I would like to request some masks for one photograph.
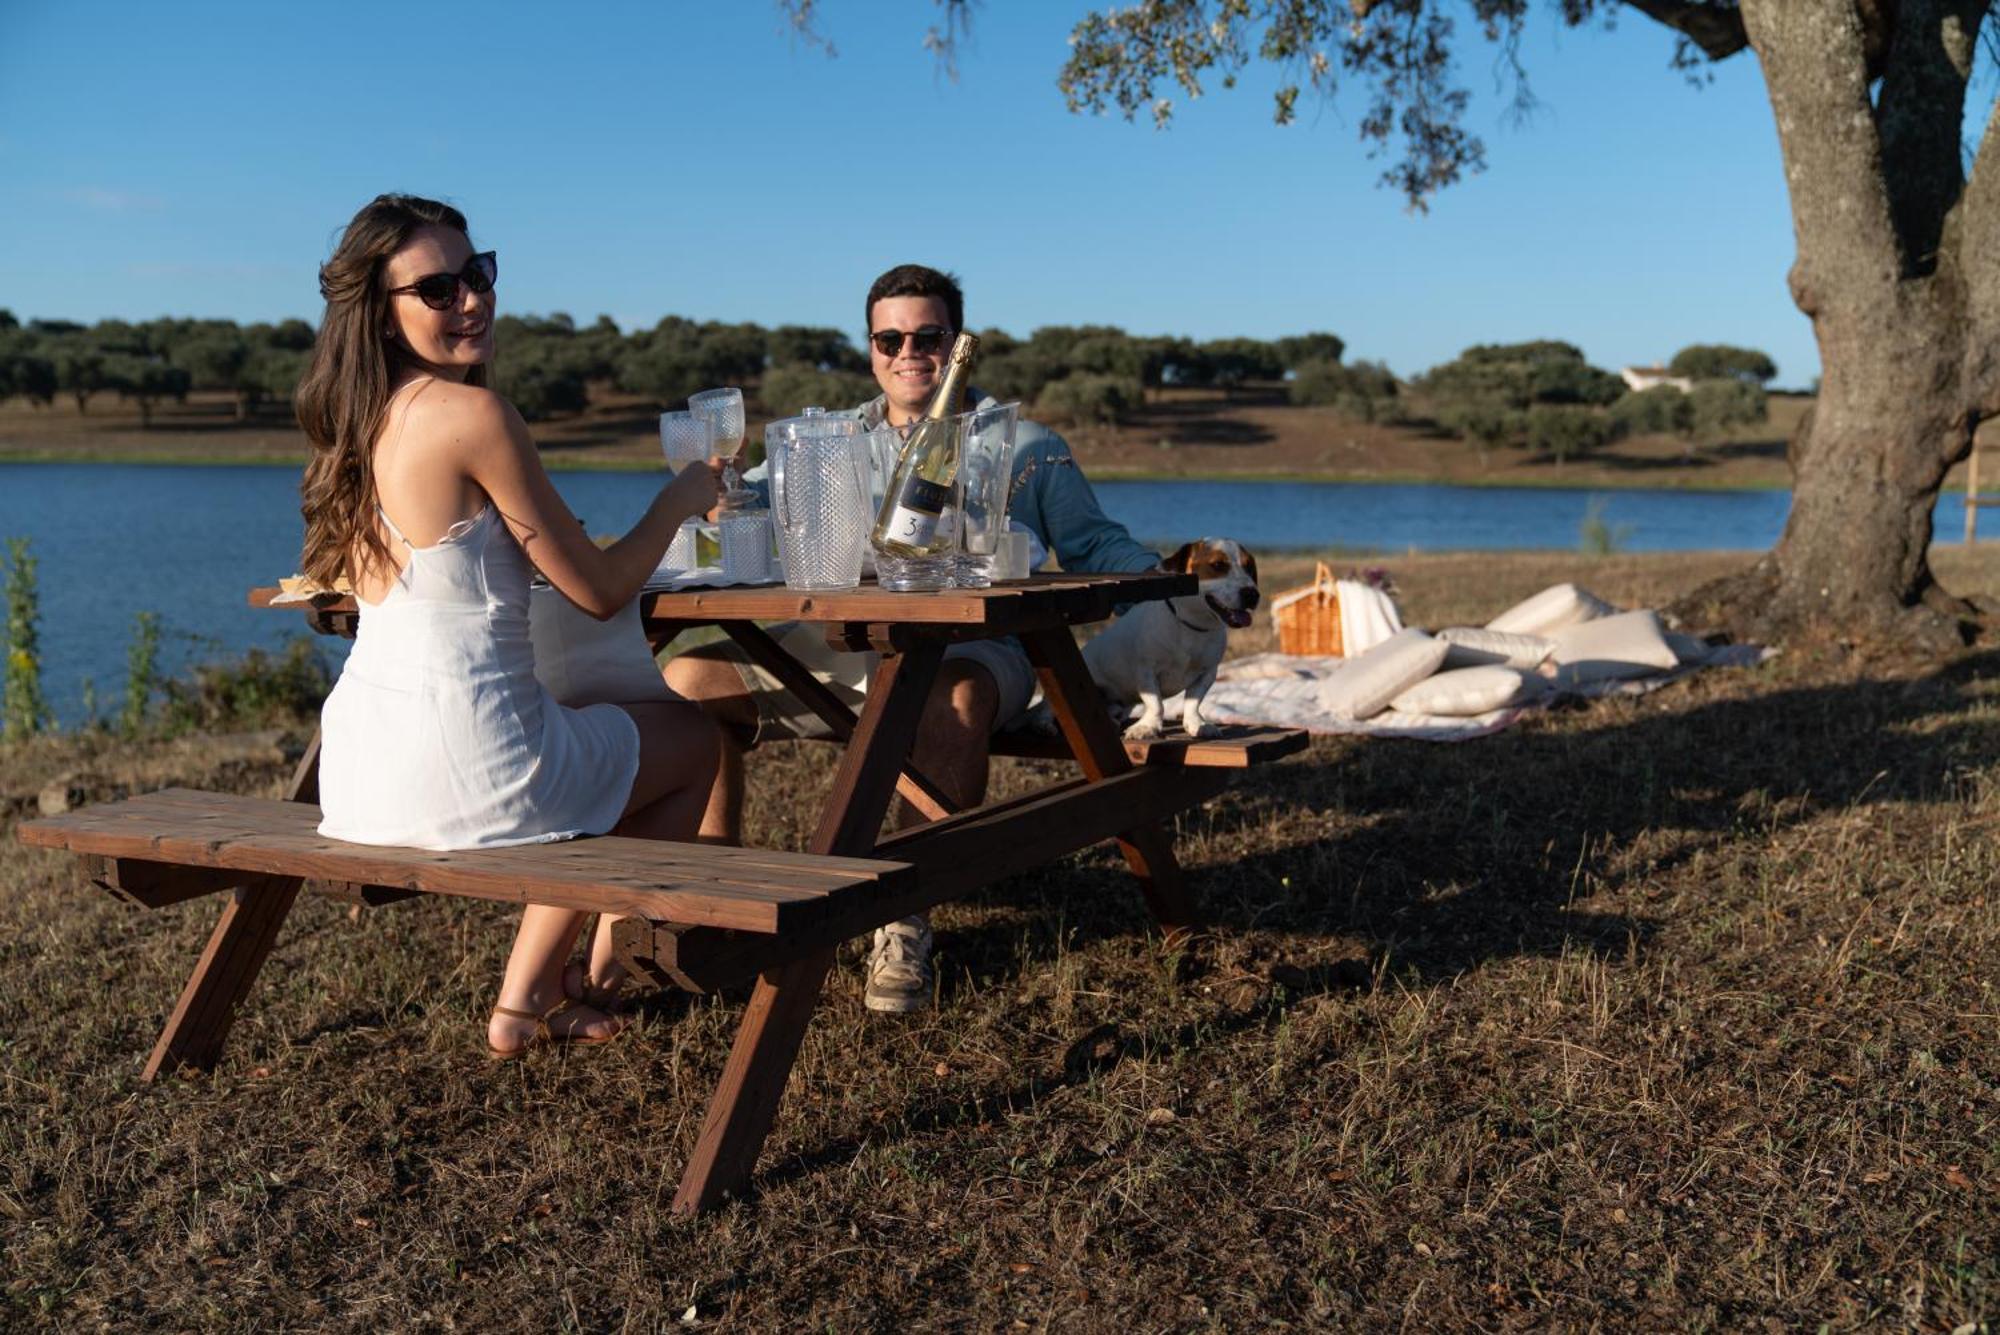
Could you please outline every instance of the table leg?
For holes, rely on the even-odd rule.
[[[234,889],[142,1072],[142,1078],[150,1082],[162,1071],[188,1066],[210,1070],[218,1059],[238,1007],[250,989],[303,883],[294,877],[254,877]],[[287,786],[286,801],[316,802],[321,735],[317,727]]]
[[[814,712],[843,743],[850,741],[858,721],[846,703],[780,647],[771,635],[751,621],[721,622],[722,629],[752,660],[774,676]],[[941,820],[957,810],[956,804],[931,780],[906,761],[896,780],[897,791],[929,821]]]
[[[1025,633],[1021,638],[1040,679],[1044,694],[1072,752],[1088,778],[1098,780],[1130,770],[1133,765],[1110,720],[1069,629],[1058,627]],[[1173,853],[1171,839],[1159,822],[1146,822],[1118,834],[1117,839],[1130,869],[1139,880],[1147,905],[1172,942],[1200,924],[1199,913]]]
[[[690,1215],[707,1209],[746,1186],[772,1123],[805,1030],[835,955],[829,948],[760,975],[674,1202],[675,1212]],[[906,653],[885,654],[872,679],[866,705],[845,750],[828,803],[810,849],[815,853],[863,856],[873,849],[942,656],[942,645],[926,643]]]

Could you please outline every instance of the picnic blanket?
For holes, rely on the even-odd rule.
[[[1546,590],[1497,616],[1483,628],[1449,628],[1436,634],[1402,628],[1392,609],[1373,608],[1348,657],[1264,653],[1224,662],[1201,707],[1204,718],[1221,723],[1300,727],[1317,734],[1360,734],[1445,742],[1489,736],[1559,699],[1643,694],[1705,668],[1755,666],[1776,652],[1759,645],[1716,645],[1664,630],[1651,610],[1622,611],[1569,583]],[[1426,699],[1460,703],[1453,713],[1426,712],[1412,703]],[[1421,683],[1443,688],[1454,677],[1462,689],[1416,690]],[[1490,708],[1471,707],[1484,692],[1496,701]],[[1166,717],[1178,717],[1178,704],[1167,703]],[[1356,585],[1353,601],[1364,602]],[[1364,591],[1386,602],[1378,590]]]

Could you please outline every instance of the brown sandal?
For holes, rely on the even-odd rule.
[[[489,1055],[496,1060],[516,1060],[537,1047],[564,1045],[598,1045],[612,1041],[625,1031],[623,1025],[609,1034],[595,1035],[576,1033],[555,1034],[548,1022],[552,1017],[586,1004],[566,996],[545,1011],[539,1013],[498,1005],[494,1006],[494,1014],[516,1019],[534,1021],[538,1031],[518,1047],[503,1050],[488,1040]]]

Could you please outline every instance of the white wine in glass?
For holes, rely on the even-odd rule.
[[[739,472],[740,456],[746,433],[746,418],[742,391],[737,387],[701,391],[688,397],[688,405],[690,413],[707,419],[711,424],[713,449],[725,458],[722,482],[724,507],[741,506],[751,493],[743,485]]]

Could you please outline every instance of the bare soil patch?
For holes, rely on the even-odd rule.
[[[940,1004],[905,1021],[866,1016],[853,954],[833,976],[750,1200],[690,1223],[667,1209],[736,1018],[736,1000],[660,999],[617,1045],[496,1068],[479,1045],[509,933],[506,913],[471,903],[405,903],[359,917],[323,900],[301,905],[214,1076],[138,1086],[143,1055],[213,920],[212,903],[138,913],[80,886],[74,865],[5,837],[39,789],[63,773],[100,795],[173,781],[275,793],[304,732],[124,744],[64,738],[0,753],[0,1324],[97,1328],[1065,1329],[1951,1329],[1993,1319],[2000,1282],[2000,840],[2000,656],[1986,646],[1939,664],[1880,650],[1794,649],[1761,670],[1707,673],[1647,696],[1549,711],[1502,735],[1457,747],[1326,738],[1181,821],[1177,842],[1216,930],[1185,954],[1164,957],[1115,852],[1089,852],[939,914]],[[1545,555],[1418,557],[1393,564],[1412,621],[1477,620],[1554,579],[1573,578],[1622,603],[1657,603],[1747,557]],[[796,846],[831,752],[792,745],[754,757],[750,822],[761,841]],[[2000,558],[1993,548],[1936,555],[1954,588],[2000,590]],[[1304,574],[1290,559],[1269,563],[1270,590]],[[1263,618],[1236,649],[1269,647]],[[1000,763],[1002,792],[1033,766]]]

